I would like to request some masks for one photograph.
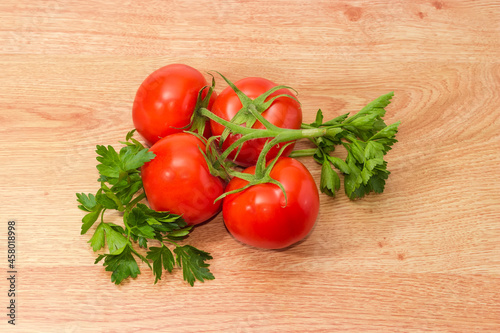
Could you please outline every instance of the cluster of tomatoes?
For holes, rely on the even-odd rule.
[[[274,249],[287,247],[303,239],[311,230],[317,218],[319,209],[319,195],[314,179],[302,163],[286,156],[293,150],[293,143],[287,146],[272,168],[270,177],[282,184],[284,191],[277,184],[267,183],[253,185],[240,192],[229,194],[222,200],[215,200],[223,194],[246,186],[249,181],[235,177],[228,182],[212,174],[206,158],[207,141],[184,130],[190,123],[197,104],[199,93],[206,94],[208,84],[205,78],[198,70],[184,64],[173,64],[161,68],[149,75],[138,89],[133,107],[133,122],[138,133],[142,135],[156,157],[142,167],[141,172],[144,188],[150,207],[157,211],[168,211],[182,216],[189,225],[195,225],[210,220],[222,210],[223,219],[227,229],[239,241],[255,247]],[[300,105],[296,99],[284,96],[292,93],[287,89],[283,88],[275,91],[266,98],[273,102],[260,113],[268,121],[281,128],[299,129],[302,122],[302,113]],[[230,86],[218,94],[213,91],[206,108],[222,119],[231,121],[242,107],[242,102],[236,91]],[[245,169],[243,173],[251,174],[255,172],[255,163],[267,140],[263,138],[246,141],[239,150],[231,153],[228,158]],[[264,78],[251,77],[235,82],[238,91],[251,99],[255,99],[277,85]],[[227,127],[208,119],[202,136],[208,139],[213,136],[219,139]],[[242,135],[229,134],[220,145],[221,150],[226,149]],[[276,157],[281,147],[272,147],[267,156],[268,163]],[[255,121],[252,128],[264,128],[260,121]]]

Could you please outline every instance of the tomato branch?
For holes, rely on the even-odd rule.
[[[385,114],[385,108],[389,103],[394,93],[389,93],[374,100],[356,114],[350,117],[346,114],[324,122],[321,110],[317,113],[315,122],[308,124],[302,124],[301,129],[290,129],[277,127],[262,116],[259,110],[244,97],[240,97],[242,101],[248,102],[245,112],[249,113],[255,120],[262,123],[265,129],[257,129],[237,123],[223,119],[205,108],[200,109],[199,115],[225,126],[227,131],[241,136],[220,154],[218,161],[222,164],[236,148],[240,149],[244,143],[250,140],[265,138],[270,139],[260,153],[256,166],[256,172],[261,178],[266,164],[266,157],[271,148],[281,143],[296,141],[302,139],[309,139],[317,148],[301,150],[291,153],[291,157],[312,156],[322,167],[322,174],[320,188],[326,194],[333,196],[340,186],[337,174],[331,169],[332,165],[345,175],[345,192],[352,199],[359,198],[372,191],[379,193],[382,192],[389,172],[386,167],[387,163],[382,158],[396,141],[395,136],[399,123],[387,126],[382,118]],[[345,161],[330,155],[338,145],[345,147],[348,153]],[[222,141],[228,137],[228,133],[220,138],[222,148]],[[238,97],[243,93],[238,90]]]

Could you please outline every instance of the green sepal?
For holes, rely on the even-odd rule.
[[[288,94],[280,94],[272,97],[266,101],[272,94],[281,89],[290,89],[297,93],[294,89],[288,86],[281,85],[273,87],[257,97],[253,100],[245,94],[232,82],[219,72],[216,72],[222,77],[235,93],[241,102],[242,106],[231,120],[231,123],[238,125],[243,125],[248,128],[251,128],[255,123],[258,120],[262,122],[255,114],[256,113],[260,114],[269,108],[276,99],[284,97],[293,99],[295,101],[300,104],[296,97]],[[226,127],[221,135],[220,142],[220,148],[222,144],[227,138],[231,132],[230,128]],[[264,122],[263,124],[267,129],[268,127]]]
[[[281,147],[275,158],[266,166],[265,156],[266,156],[270,148],[275,145],[274,139],[266,143],[262,151],[256,166],[255,169],[255,174],[251,174],[233,171],[230,171],[230,175],[247,181],[248,182],[244,187],[230,191],[224,193],[215,199],[214,203],[224,198],[229,195],[241,192],[248,188],[259,184],[270,183],[277,185],[280,188],[284,195],[285,201],[285,207],[288,201],[286,192],[282,184],[271,177],[270,174],[273,168],[287,147],[293,143],[291,142],[287,143]]]

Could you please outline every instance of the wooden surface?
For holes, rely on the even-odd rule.
[[[49,1],[3,0],[0,5],[0,162],[2,169],[0,193],[0,251],[5,258],[7,220],[17,221],[18,277],[16,328],[8,326],[6,316],[0,323],[1,332],[345,332],[500,332],[500,96],[500,6],[497,0],[471,1],[224,1]],[[211,268],[217,279],[190,288],[177,271],[154,286],[151,273],[144,268],[139,278],[116,287],[101,265],[93,265],[94,255],[87,242],[91,236],[79,236],[82,213],[76,207],[75,192],[96,192],[95,144],[116,144],[132,126],[131,107],[137,87],[150,72],[172,62],[189,64],[203,71],[219,70],[233,80],[249,76],[262,76],[298,89],[306,121],[312,121],[318,107],[329,117],[358,110],[373,98],[393,90],[396,94],[386,116],[387,122],[402,121],[397,144],[387,157],[391,174],[384,193],[353,202],[341,192],[335,200],[322,195],[320,217],[308,239],[285,251],[261,251],[238,244],[226,231],[221,216],[196,230],[188,241],[212,254]],[[8,307],[6,273],[0,275],[1,308]],[[302,159],[318,180],[320,168],[308,159]],[[0,265],[2,273],[8,266],[4,258]],[[218,91],[226,86],[218,79]]]

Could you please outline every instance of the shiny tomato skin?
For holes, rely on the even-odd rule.
[[[313,177],[302,163],[294,159],[286,157],[279,159],[270,174],[272,178],[280,182],[284,187],[287,194],[288,203],[285,207],[285,198],[282,191],[277,185],[268,183],[251,186],[243,191],[225,196],[223,204],[223,218],[227,229],[235,238],[243,243],[259,248],[274,249],[279,249],[287,247],[305,238],[313,228],[319,212],[319,194]],[[233,178],[226,188],[226,192],[244,187],[248,182],[239,178]],[[243,172],[252,174],[255,172],[255,167],[250,167]]]
[[[150,145],[154,144],[158,140],[171,134],[182,132],[184,127],[189,124],[196,104],[198,94],[201,89],[208,84],[204,76],[199,71],[192,67],[182,64],[171,64],[158,69],[149,75],[141,84],[136,94],[133,106],[132,115],[134,125],[138,133],[142,135]],[[208,109],[210,109],[216,97],[215,91],[211,97],[209,102]],[[204,135],[207,137],[211,135],[208,122],[206,128]]]
[[[302,121],[302,112],[300,103],[288,97],[280,97],[275,100],[268,109],[262,112],[263,117],[275,125],[282,128],[300,129]],[[236,114],[241,109],[242,105],[237,95],[231,87],[228,87],[219,94],[212,107],[211,111],[216,115],[226,120],[231,120]],[[234,151],[228,156],[238,164],[245,167],[255,165],[259,154],[268,138],[256,139],[245,142],[235,161],[234,158],[236,151]],[[249,77],[238,81],[234,84],[243,92],[253,100],[270,89],[276,86],[276,84],[266,79],[257,77]],[[211,128],[213,135],[221,135],[225,127],[214,121],[210,121]],[[222,149],[226,149],[241,136],[239,135],[231,135],[224,141]],[[274,158],[285,143],[282,143],[272,148],[267,156],[268,160]],[[294,95],[289,89],[280,89],[269,96],[267,100],[275,96],[282,94]],[[287,156],[293,149],[294,144],[292,144],[285,149],[282,156]],[[258,120],[252,127],[255,128],[265,128]]]
[[[188,133],[177,133],[168,136],[156,142],[149,150],[156,155],[154,159],[144,165],[141,170],[141,175],[145,191],[150,207],[157,211],[168,211],[182,216],[189,225],[196,225],[209,219],[219,212],[221,207],[220,200],[214,204],[214,200],[224,192],[225,184],[221,179],[210,174],[207,163],[199,149],[205,150],[205,143],[195,136]]]

